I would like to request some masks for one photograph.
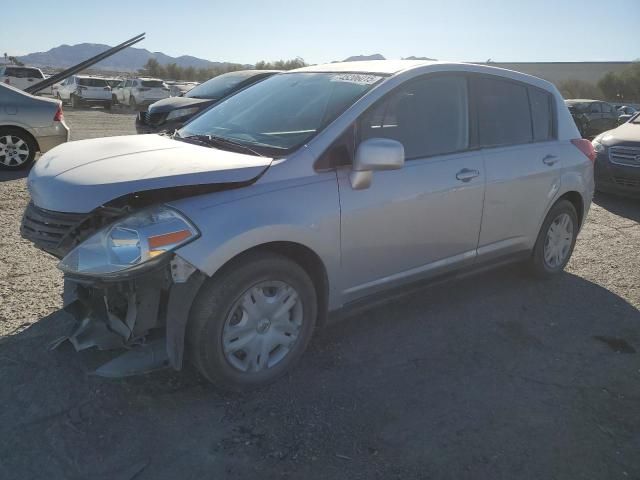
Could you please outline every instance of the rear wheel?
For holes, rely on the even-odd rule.
[[[33,162],[38,147],[34,139],[28,134],[20,129],[10,128],[0,128],[0,169],[11,170],[16,170],[26,168]]]
[[[530,259],[530,266],[533,273],[538,277],[547,278],[559,273],[564,269],[570,258],[574,248],[579,226],[576,210],[572,203],[567,200],[559,200],[551,209],[547,215],[539,233],[533,253]]]
[[[111,104],[113,105],[117,105],[118,103],[117,97],[116,95],[112,95],[112,99]]]
[[[244,257],[204,284],[191,309],[187,338],[190,358],[204,376],[214,384],[230,390],[240,391],[264,386],[287,372],[298,360],[308,345],[315,325],[317,313],[317,298],[313,283],[305,271],[296,263],[279,255],[268,253],[255,253]]]
[[[70,97],[70,103],[72,108],[79,108],[80,106],[80,102],[77,96],[72,94]]]
[[[133,95],[130,95],[129,105],[131,109],[136,110],[137,108],[137,104],[135,99]]]

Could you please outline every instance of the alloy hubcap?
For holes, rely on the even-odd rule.
[[[562,213],[551,222],[546,236],[544,250],[544,260],[547,265],[552,268],[556,268],[564,263],[568,256],[571,246],[573,238],[573,222],[570,216],[566,213]]]
[[[303,310],[302,303],[296,290],[285,282],[277,281],[266,281],[255,285],[243,293],[234,303],[225,321],[222,337],[222,346],[226,360],[235,368],[243,372],[257,372],[273,367],[284,359],[291,350],[298,339],[303,320]]]
[[[1,137],[0,138],[0,163],[6,166],[18,166],[24,163],[28,159],[30,151],[26,142],[18,137],[11,135],[6,135]]]

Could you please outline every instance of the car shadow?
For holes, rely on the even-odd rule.
[[[297,368],[276,383],[258,391],[241,394],[222,393],[189,368],[181,372],[166,371],[114,381],[90,375],[105,353],[75,351],[67,345],[50,352],[46,345],[67,331],[71,322],[61,310],[0,341],[1,403],[0,418],[0,478],[34,478],[46,471],[49,478],[119,478],[114,472],[136,470],[136,479],[179,478],[253,478],[258,471],[263,478],[281,478],[283,471],[291,478],[496,478],[500,472],[518,472],[517,478],[551,478],[564,471],[568,479],[592,475],[605,479],[613,467],[638,477],[636,432],[640,430],[640,397],[635,352],[640,349],[640,311],[624,299],[596,284],[569,273],[545,282],[531,281],[516,266],[416,291],[329,325],[315,336]]]
[[[617,196],[612,194],[600,192],[596,192],[594,196],[594,203],[614,214],[640,223],[640,198],[633,198],[621,196]]]
[[[17,180],[25,178],[29,175],[30,167],[25,169],[15,170],[0,170],[0,183],[4,182]]]

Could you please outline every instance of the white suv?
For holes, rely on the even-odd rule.
[[[43,80],[45,77],[41,70],[33,67],[15,66],[0,66],[0,82],[8,84],[18,89],[23,90]]]
[[[60,100],[69,102],[74,109],[83,105],[101,105],[106,109],[111,109],[111,88],[105,79],[96,77],[75,75],[66,79],[58,86],[56,96]]]
[[[140,78],[126,80],[115,88],[114,86],[113,95],[113,100],[124,105],[128,105],[133,109],[138,109],[141,107],[145,107],[159,100],[169,97],[169,87],[160,79],[142,77]]]

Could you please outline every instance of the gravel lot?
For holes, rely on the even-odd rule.
[[[598,195],[566,273],[550,282],[532,281],[515,266],[451,283],[418,290],[331,325],[317,335],[298,369],[270,388],[246,395],[221,394],[190,369],[182,373],[164,372],[123,380],[106,380],[89,375],[104,356],[96,352],[76,353],[68,347],[50,353],[45,346],[68,328],[69,320],[58,308],[62,282],[54,260],[18,237],[20,217],[27,200],[24,175],[0,173],[0,381],[0,479],[131,479],[271,478],[366,479],[615,479],[640,478],[640,312],[640,202]],[[98,109],[65,110],[74,139],[134,133],[132,114],[115,110],[111,114]]]

